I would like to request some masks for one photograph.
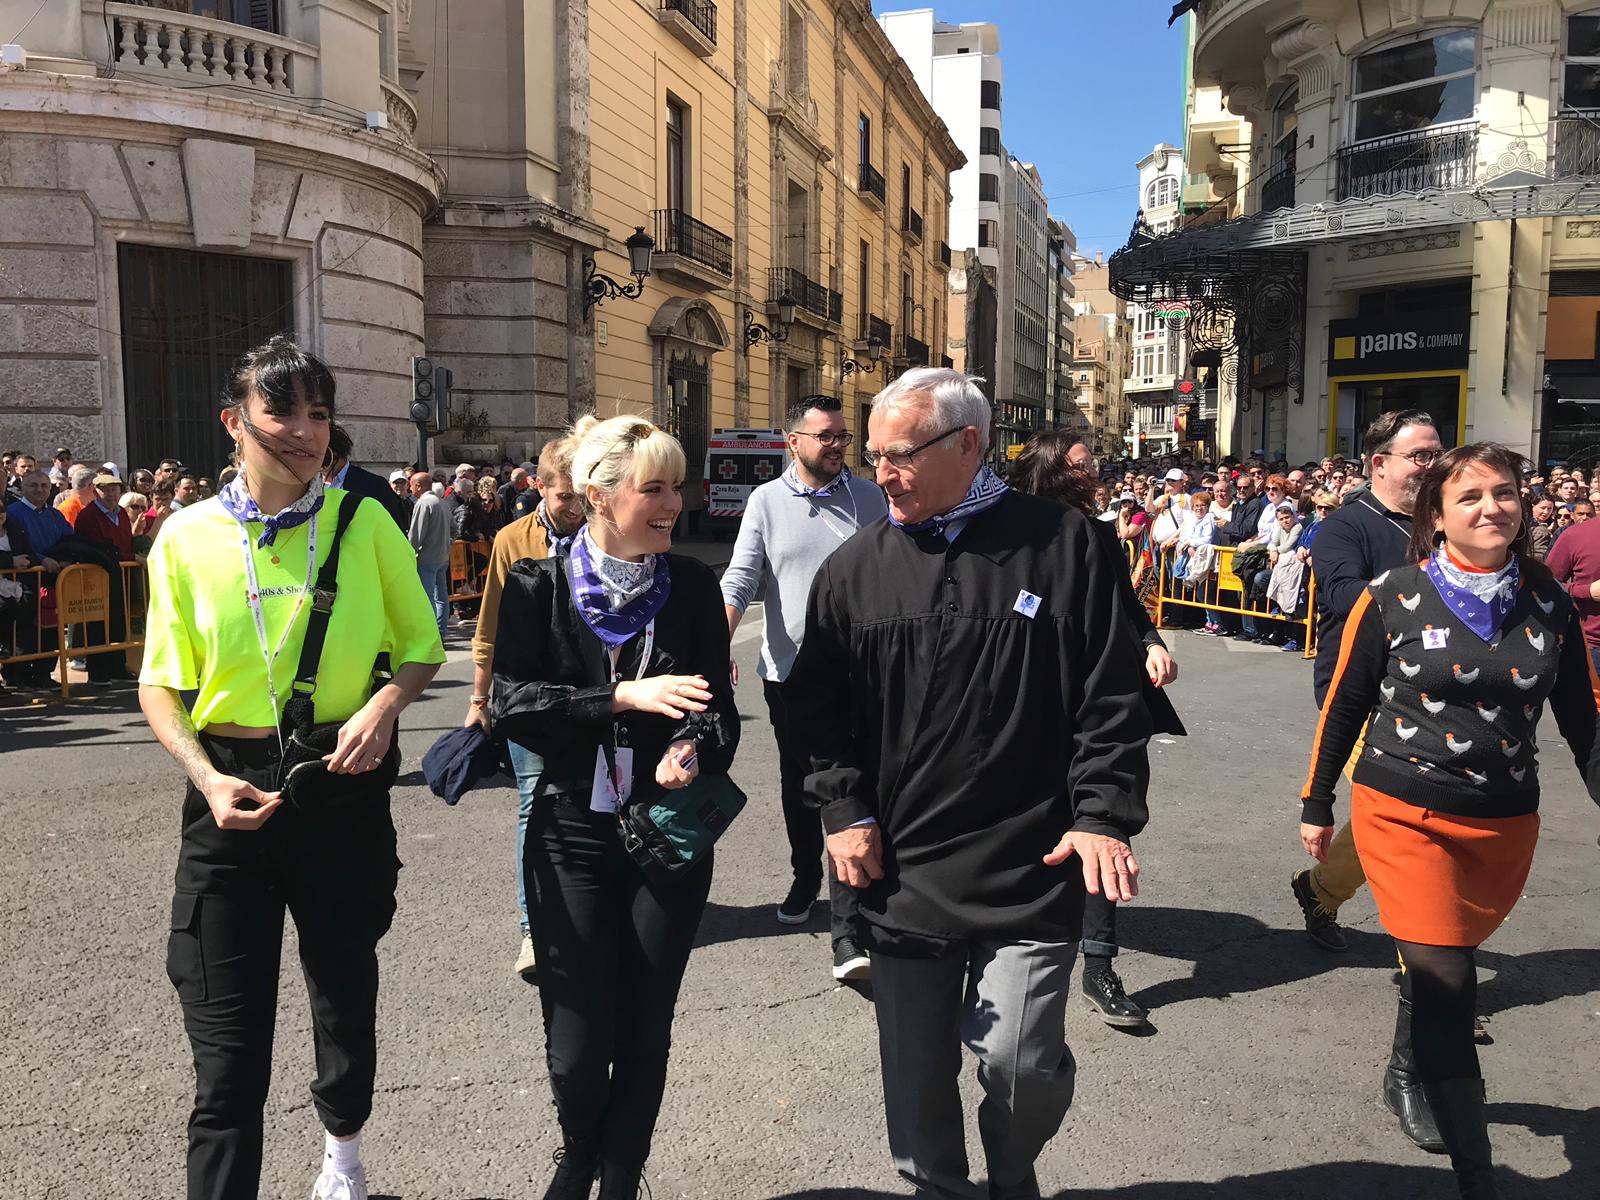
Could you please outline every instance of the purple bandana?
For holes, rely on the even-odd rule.
[[[272,517],[264,514],[245,487],[244,476],[242,472],[217,492],[218,498],[224,509],[244,524],[259,523],[265,526],[256,543],[258,548],[271,546],[280,530],[292,529],[312,519],[322,507],[324,499],[324,483],[320,472],[312,481],[305,495]]]
[[[585,525],[573,539],[568,563],[575,605],[585,622],[608,649],[618,648],[637,635],[664,607],[670,592],[670,570],[663,555],[653,555],[637,564],[611,558],[595,547]],[[619,571],[629,578],[618,578]]]
[[[1484,643],[1491,642],[1515,603],[1519,589],[1520,573],[1518,558],[1513,553],[1506,567],[1496,572],[1471,572],[1462,570],[1449,560],[1442,548],[1429,557],[1426,570],[1450,611]]]

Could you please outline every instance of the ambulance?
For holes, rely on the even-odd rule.
[[[704,472],[705,530],[715,535],[735,532],[753,488],[777,478],[785,468],[787,460],[787,444],[784,432],[778,429],[725,429],[716,431],[709,439]]]

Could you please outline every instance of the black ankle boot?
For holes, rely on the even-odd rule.
[[[648,1195],[648,1187],[643,1184],[643,1164],[631,1167],[605,1161],[601,1170],[601,1182],[598,1200],[637,1200]]]
[[[1431,1153],[1442,1153],[1446,1149],[1417,1077],[1411,1038],[1411,1004],[1406,998],[1400,997],[1398,1007],[1391,1058],[1383,1078],[1383,1097],[1388,1107],[1399,1119],[1401,1130],[1415,1145]]]
[[[1424,1089],[1440,1133],[1451,1158],[1462,1200],[1498,1200],[1487,1125],[1483,1083],[1478,1079],[1456,1079],[1423,1085]]]
[[[542,1200],[589,1200],[593,1184],[600,1167],[598,1152],[568,1142],[552,1156],[558,1167]]]

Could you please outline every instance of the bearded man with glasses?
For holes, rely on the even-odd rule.
[[[762,650],[758,669],[778,747],[781,798],[790,853],[792,885],[775,913],[778,923],[797,926],[807,923],[824,879],[823,836],[816,807],[805,800],[804,781],[810,769],[806,727],[791,716],[791,689],[786,680],[802,641],[806,600],[821,564],[860,528],[882,518],[887,508],[882,491],[873,483],[852,475],[844,460],[851,441],[839,399],[814,394],[795,401],[789,408],[787,442],[792,460],[780,477],[753,489],[721,587],[730,636],[759,591],[764,597]],[[855,892],[830,874],[829,892],[832,917],[833,973],[835,980],[857,982],[870,975],[870,960],[854,939]]]
[[[976,1055],[984,1098],[978,1116],[991,1198],[1039,1200],[1035,1160],[1063,1121],[1072,1097],[1076,1063],[1065,1042],[1064,1021],[1086,890],[1120,903],[1136,894],[1137,867],[1127,841],[1145,825],[1150,717],[1141,693],[1143,653],[1119,603],[1116,579],[1127,567],[1079,511],[1009,489],[983,462],[989,448],[991,405],[973,379],[951,369],[923,368],[907,371],[874,398],[865,457],[888,496],[889,519],[866,528],[822,564],[808,602],[804,642],[788,681],[811,760],[805,793],[819,805],[836,874],[860,893],[857,934],[871,953],[888,1142],[897,1170],[927,1198],[972,1198],[959,1079],[963,1044]]]

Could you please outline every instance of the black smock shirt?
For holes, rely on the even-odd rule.
[[[785,687],[809,744],[812,770],[805,787],[831,833],[873,817],[883,833],[885,877],[861,892],[861,938],[872,950],[900,957],[937,956],[970,939],[1078,941],[1085,892],[1078,858],[1054,868],[1041,861],[1069,829],[1130,839],[1145,823],[1150,717],[1141,696],[1143,656],[1119,604],[1113,573],[1126,571],[1079,512],[1012,491],[993,507],[972,517],[951,544],[942,533],[909,534],[884,520],[864,529],[826,560],[812,588],[801,652]]]

